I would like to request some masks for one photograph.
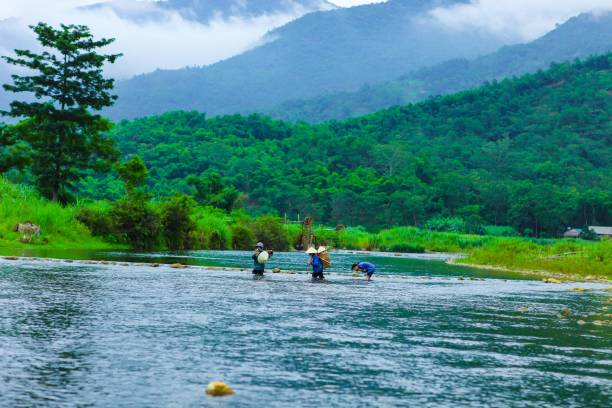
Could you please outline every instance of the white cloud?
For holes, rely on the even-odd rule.
[[[204,24],[184,19],[178,13],[166,12],[163,19],[136,21],[122,18],[109,8],[90,10],[76,9],[77,6],[100,2],[95,0],[0,0],[3,4],[0,8],[0,20],[10,18],[6,21],[0,21],[0,49],[11,49],[21,47],[32,47],[35,43],[33,35],[27,26],[42,21],[55,25],[62,23],[75,23],[88,25],[96,36],[116,38],[116,42],[105,51],[110,52],[120,52],[125,55],[115,65],[108,68],[109,73],[117,77],[124,77],[160,68],[171,69],[197,65],[207,65],[243,52],[257,44],[268,31],[287,23],[308,11],[298,5],[288,12],[252,17],[223,17],[219,16]]]
[[[453,28],[478,27],[509,37],[515,37],[521,40],[528,41],[540,37],[554,28],[556,24],[565,22],[570,18],[583,12],[612,10],[612,0],[472,0],[470,4],[462,4],[444,8],[438,8],[431,12],[432,16],[444,24]]]
[[[331,0],[330,2],[338,6],[345,7],[349,7],[368,4],[377,3],[382,3],[388,1],[386,0]]]

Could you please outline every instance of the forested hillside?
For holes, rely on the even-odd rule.
[[[125,157],[139,154],[151,170],[150,190],[158,195],[169,195],[176,191],[195,192],[186,179],[192,175],[200,175],[206,182],[215,171],[221,173],[223,184],[234,186],[246,195],[245,207],[254,213],[311,214],[320,222],[379,227],[395,225],[420,225],[435,216],[459,216],[471,224],[511,225],[522,232],[536,235],[561,233],[565,226],[612,224],[612,53],[583,62],[557,65],[544,72],[491,84],[478,89],[345,121],[320,125],[290,124],[259,116],[229,116],[210,119],[199,113],[176,112],[118,124],[113,132]],[[90,195],[113,196],[114,186],[109,176],[106,180],[89,180],[83,191]]]
[[[455,3],[464,0],[392,0],[386,3],[309,14],[270,33],[263,45],[237,56],[206,67],[194,67],[177,70],[161,70],[118,83],[117,90],[120,97],[116,104],[108,113],[113,118],[132,118],[174,110],[197,110],[212,115],[262,110],[292,99],[313,97],[329,91],[352,91],[369,82],[374,83],[388,81],[408,72],[455,58],[471,58],[494,51],[507,42],[481,30],[469,28],[458,30],[447,28],[429,16],[428,12],[438,5]]]
[[[373,112],[389,107],[422,100],[433,95],[443,95],[479,86],[487,81],[515,76],[547,68],[552,62],[566,62],[612,51],[612,12],[604,15],[584,14],[571,19],[543,37],[527,44],[504,47],[494,53],[471,60],[463,59],[451,60],[432,67],[424,68],[382,84],[366,85],[354,92],[343,92],[325,95],[306,100],[288,101],[266,112],[275,118],[285,120],[301,120],[314,123],[334,119],[343,119]]]

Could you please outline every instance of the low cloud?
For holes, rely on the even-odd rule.
[[[343,7],[350,7],[368,4],[377,3],[383,3],[389,0],[330,0],[330,3],[332,3],[338,6]]]
[[[554,29],[556,24],[563,23],[572,17],[585,12],[602,12],[612,10],[612,0],[473,0],[468,4],[460,4],[448,7],[435,8],[430,14],[434,18],[443,24],[454,29],[470,28],[480,28],[506,37],[524,41],[529,41],[537,38]]]
[[[115,77],[122,78],[157,69],[173,69],[188,66],[207,65],[243,52],[258,44],[268,31],[291,21],[309,11],[298,5],[287,11],[253,17],[228,16],[217,15],[205,23],[185,19],[177,12],[156,10],[156,19],[131,19],[120,16],[112,8],[106,7],[89,9],[77,7],[98,3],[92,0],[21,0],[0,9],[0,46],[0,51],[4,55],[9,50],[22,47],[36,47],[35,38],[28,25],[43,21],[57,26],[61,23],[87,24],[97,37],[114,37],[117,41],[104,52],[121,52],[125,56],[107,70]],[[139,3],[138,7],[155,7],[155,4]]]

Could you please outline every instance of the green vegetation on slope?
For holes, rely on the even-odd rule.
[[[557,236],[569,226],[612,224],[612,53],[583,62],[556,65],[547,71],[489,85],[473,90],[338,123],[334,122],[315,126],[299,123],[294,125],[259,116],[232,116],[208,119],[203,114],[178,112],[121,123],[112,132],[125,156],[140,155],[150,169],[149,189],[155,196],[169,196],[177,192],[196,193],[188,181],[188,176],[221,173],[224,184],[233,186],[245,195],[245,207],[252,214],[276,213],[294,218],[299,214],[311,214],[318,223],[360,225],[373,229],[407,225],[422,226],[435,217],[462,217],[467,226],[488,225],[509,225],[525,235]],[[82,193],[98,198],[118,198],[121,188],[110,175],[103,179],[91,177],[82,189]]]
[[[264,111],[275,118],[293,121],[299,120],[315,123],[334,119],[338,120],[378,111],[392,106],[403,105],[424,99],[433,95],[444,95],[479,86],[486,81],[494,81],[544,69],[552,63],[559,63],[606,53],[612,51],[612,12],[602,15],[584,14],[571,19],[544,36],[530,43],[504,47],[494,53],[471,60],[461,59],[447,61],[435,66],[424,68],[385,83],[363,86],[358,91],[333,93],[309,99],[285,102],[274,108]]]
[[[10,248],[38,246],[57,249],[104,249],[118,246],[104,241],[99,238],[92,237],[90,231],[83,225],[75,220],[75,214],[79,208],[73,206],[63,207],[59,204],[51,202],[43,198],[30,187],[13,184],[0,177],[0,248],[5,247]],[[15,224],[30,221],[41,227],[41,235],[35,238],[33,243],[20,243],[21,234],[14,231]]]

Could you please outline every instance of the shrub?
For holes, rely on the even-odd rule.
[[[108,213],[97,209],[89,208],[79,208],[75,215],[75,219],[86,226],[94,236],[108,237],[114,233],[114,228],[112,220]]]
[[[168,200],[162,205],[161,212],[161,223],[167,247],[171,250],[183,250],[192,248],[192,233],[195,229],[195,224],[191,217],[194,205],[193,199],[185,195],[176,195]]]
[[[232,248],[238,250],[247,250],[252,249],[254,245],[257,241],[254,233],[251,226],[247,225],[243,223],[235,224],[231,225],[232,244]]]
[[[226,249],[229,243],[228,244],[227,236],[220,231],[212,231],[208,239],[208,249],[215,250],[219,250]]]
[[[520,236],[518,231],[512,227],[508,226],[500,226],[488,225],[483,227],[484,231],[486,235],[494,236],[507,237],[516,237]]]
[[[579,236],[580,239],[591,241],[598,241],[599,239],[598,235],[597,235],[593,229],[586,227],[581,231],[581,232]]]
[[[196,226],[195,230],[190,234],[194,243],[194,248],[203,249],[226,249],[231,248],[231,231],[229,225],[229,218],[222,210],[209,207],[198,207],[194,215]]]
[[[253,224],[254,233],[256,240],[264,243],[266,247],[278,251],[285,251],[289,249],[289,243],[288,234],[280,218],[272,216],[262,216],[256,220]]]
[[[368,237],[368,239],[366,245],[364,249],[370,251],[376,250],[381,248],[381,246],[382,240],[378,234],[373,234]]]
[[[406,243],[394,243],[384,249],[389,252],[408,253],[424,253],[426,249],[422,245]]]
[[[466,226],[464,220],[458,217],[434,217],[425,223],[425,228],[431,231],[446,232],[458,232],[456,233],[464,232]]]
[[[123,235],[130,246],[134,249],[147,250],[155,248],[159,242],[160,230],[160,221],[159,216],[148,202],[147,197],[143,194],[133,194],[116,201],[111,211],[111,215],[117,232]]]

